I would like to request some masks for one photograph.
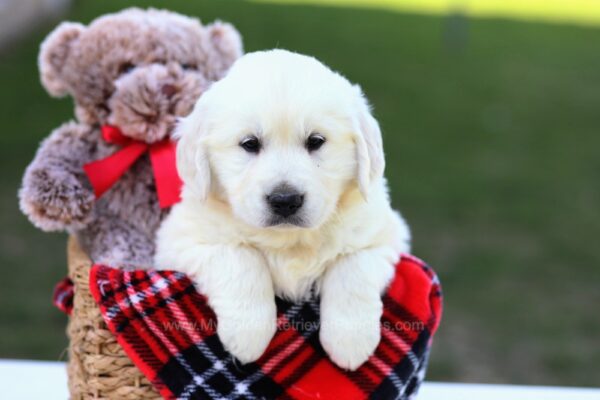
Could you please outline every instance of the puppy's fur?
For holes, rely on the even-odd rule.
[[[159,268],[182,270],[193,278],[199,290],[206,294],[218,318],[218,334],[226,348],[242,362],[255,361],[264,351],[276,330],[275,294],[294,300],[304,300],[315,286],[321,297],[320,341],[332,360],[342,368],[356,369],[372,354],[380,340],[381,295],[392,277],[399,253],[409,251],[410,233],[403,219],[391,208],[383,175],[384,161],[380,129],[360,89],[313,58],[282,50],[249,53],[237,61],[224,79],[214,84],[200,99],[192,112],[178,127],[178,169],[184,181],[183,201],[174,207],[158,232],[156,263]],[[282,187],[300,193],[304,200],[297,213],[288,218],[275,218],[267,197]],[[261,146],[258,152],[249,152],[239,145],[249,137],[256,137]],[[307,138],[316,134],[326,141],[319,149],[307,150]]]

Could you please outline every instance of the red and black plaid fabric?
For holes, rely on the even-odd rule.
[[[397,264],[395,277],[383,298],[384,309],[381,341],[374,355],[356,371],[350,372],[340,369],[331,362],[320,345],[318,336],[319,304],[317,297],[298,305],[277,299],[278,313],[278,330],[266,352],[257,362],[243,365],[225,351],[216,334],[216,318],[205,297],[198,293],[188,277],[182,273],[171,271],[128,271],[97,265],[92,268],[90,278],[91,291],[109,328],[116,336],[119,343],[165,399],[330,399],[409,399],[415,394],[424,377],[432,336],[436,330],[441,317],[441,290],[435,273],[421,261],[405,254]]]
[[[63,279],[56,284],[54,288],[52,299],[53,304],[60,310],[66,314],[70,316],[73,308],[74,287],[73,283],[69,277]]]

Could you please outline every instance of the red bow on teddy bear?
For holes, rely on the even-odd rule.
[[[108,157],[85,164],[83,168],[94,190],[96,198],[100,197],[119,180],[122,175],[131,167],[133,163],[147,151],[149,151],[160,208],[167,208],[179,202],[182,184],[176,168],[175,143],[168,138],[151,144],[126,137],[117,127],[109,125],[102,125],[101,130],[103,139],[108,143],[122,145],[121,149]]]

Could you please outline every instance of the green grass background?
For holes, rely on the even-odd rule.
[[[277,47],[312,54],[364,87],[383,129],[393,203],[405,214],[414,232],[414,252],[436,268],[445,287],[445,317],[434,345],[429,380],[598,386],[600,379],[600,279],[598,240],[600,236],[600,37],[599,29],[498,20],[465,20],[459,16],[441,17],[411,15],[377,10],[260,4],[235,1],[178,1],[135,1],[135,5],[165,7],[199,17],[206,22],[219,18],[233,22],[244,35],[246,51]],[[64,359],[66,319],[49,304],[53,284],[65,274],[65,235],[37,232],[18,211],[16,193],[24,169],[42,138],[73,115],[71,101],[50,99],[39,84],[36,60],[39,43],[53,26],[40,26],[35,32],[0,55],[0,205],[0,358]],[[86,22],[101,14],[125,7],[123,0],[77,1],[66,18]]]

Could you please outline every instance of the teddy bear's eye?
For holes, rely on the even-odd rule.
[[[193,70],[197,69],[197,66],[194,64],[183,64],[182,67],[184,70]]]
[[[135,65],[129,62],[125,63],[124,63],[119,66],[119,73],[122,74],[130,72],[135,66]]]

